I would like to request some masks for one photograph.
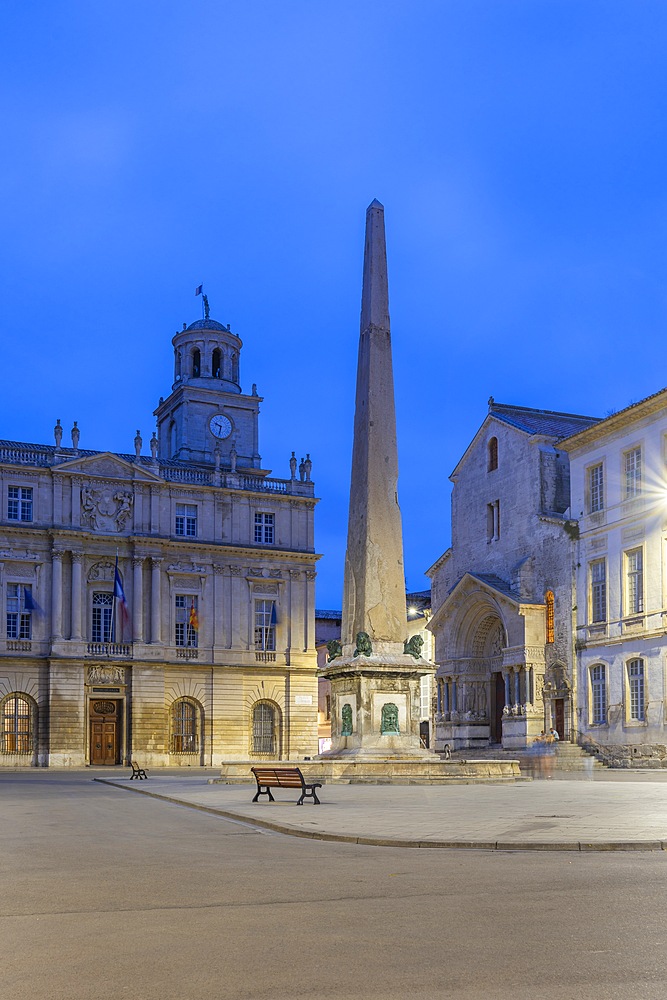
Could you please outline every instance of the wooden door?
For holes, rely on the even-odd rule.
[[[120,761],[120,703],[115,700],[101,700],[90,703],[90,764],[96,766],[110,766],[117,765]]]
[[[564,739],[565,728],[564,724],[565,720],[565,716],[564,699],[560,698],[561,699],[554,699],[554,718],[553,725],[558,734],[560,740]]]
[[[494,743],[502,743],[502,725],[503,711],[505,703],[505,685],[502,672],[497,672],[491,675],[491,689],[490,740]]]

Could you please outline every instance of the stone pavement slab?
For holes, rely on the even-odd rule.
[[[124,789],[165,799],[294,836],[386,846],[470,848],[492,850],[667,850],[667,783],[638,774],[634,781],[626,773],[621,780],[591,781],[565,780],[506,785],[412,786],[326,785],[321,789],[321,805],[296,806],[297,794],[288,789],[273,790],[277,801],[252,803],[255,785],[209,784],[205,777],[189,776],[184,778],[152,774],[147,781],[100,777],[94,779]]]

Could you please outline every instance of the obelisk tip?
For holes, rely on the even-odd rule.
[[[370,211],[372,209],[379,209],[384,211],[384,207],[382,203],[381,203],[375,198],[368,207],[367,211]]]

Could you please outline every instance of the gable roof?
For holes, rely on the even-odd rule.
[[[487,431],[489,425],[494,419],[502,422],[527,435],[550,438],[554,444],[599,422],[600,418],[498,403],[491,396],[488,402],[489,409],[486,417],[454,469],[449,478],[453,481],[482,435]]]
[[[575,414],[498,403],[491,397],[489,401],[489,414],[510,425],[531,435],[536,434],[562,439],[580,431],[598,422],[600,418]]]

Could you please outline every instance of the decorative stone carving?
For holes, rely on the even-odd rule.
[[[87,668],[87,683],[98,685],[113,685],[125,683],[125,667],[114,665],[110,666],[94,665]]]
[[[216,576],[222,576],[224,573],[225,569],[223,566],[219,565],[214,565],[213,567],[213,571]]]
[[[413,656],[416,659],[420,659],[421,655],[421,650],[423,646],[424,642],[423,638],[419,635],[415,635],[404,642],[404,654]]]
[[[397,705],[393,703],[386,703],[382,706],[381,717],[381,735],[396,734],[400,733],[399,726],[399,713]]]
[[[294,450],[291,455],[289,462],[290,472],[290,476],[291,480],[296,480],[297,461]]]
[[[347,736],[352,735],[353,729],[353,719],[352,708],[349,703],[345,703],[342,707],[341,714],[341,736]]]
[[[336,659],[337,657],[342,656],[342,646],[340,641],[336,639],[333,639],[326,643],[328,652],[327,661],[329,663]]]
[[[134,440],[135,454],[137,459],[140,458],[142,446],[142,439],[141,434],[138,428]]]
[[[157,461],[158,450],[159,442],[155,431],[154,431],[150,441],[151,457],[152,461],[155,462]]]
[[[305,575],[307,580],[309,581],[313,581],[316,579],[317,573],[312,570],[308,570],[310,571],[306,571]]]
[[[357,633],[356,640],[356,647],[354,651],[354,658],[360,655],[369,656],[372,654],[372,646],[370,638],[366,632],[361,631]]]
[[[255,593],[272,594],[278,594],[278,585],[274,583],[268,583],[256,582],[253,586],[253,590]]]
[[[54,434],[56,449],[60,451],[63,432],[63,428],[62,428],[60,419],[57,419],[56,424],[54,428]]]
[[[168,572],[188,573],[198,575],[206,574],[207,570],[206,566],[192,562],[179,561],[179,562],[169,564],[168,568]]]
[[[101,560],[93,565],[89,571],[87,577],[89,582],[95,582],[100,581],[109,582],[113,582],[115,565],[113,561],[109,560]]]
[[[238,566],[230,566],[230,574],[235,577],[236,577],[240,576],[242,572],[242,568]]]
[[[83,560],[84,556],[82,552],[72,551],[71,554],[71,559],[72,563],[81,564]]]
[[[79,441],[80,437],[80,431],[78,427],[78,422],[75,420],[71,432],[72,446],[75,452],[78,450]]]
[[[128,520],[131,516],[134,499],[133,493],[126,491],[119,491],[113,492],[113,487],[108,483],[100,488],[85,486],[81,489],[81,522],[83,526],[94,530],[98,529],[108,531],[114,529],[119,532],[124,529]]]

